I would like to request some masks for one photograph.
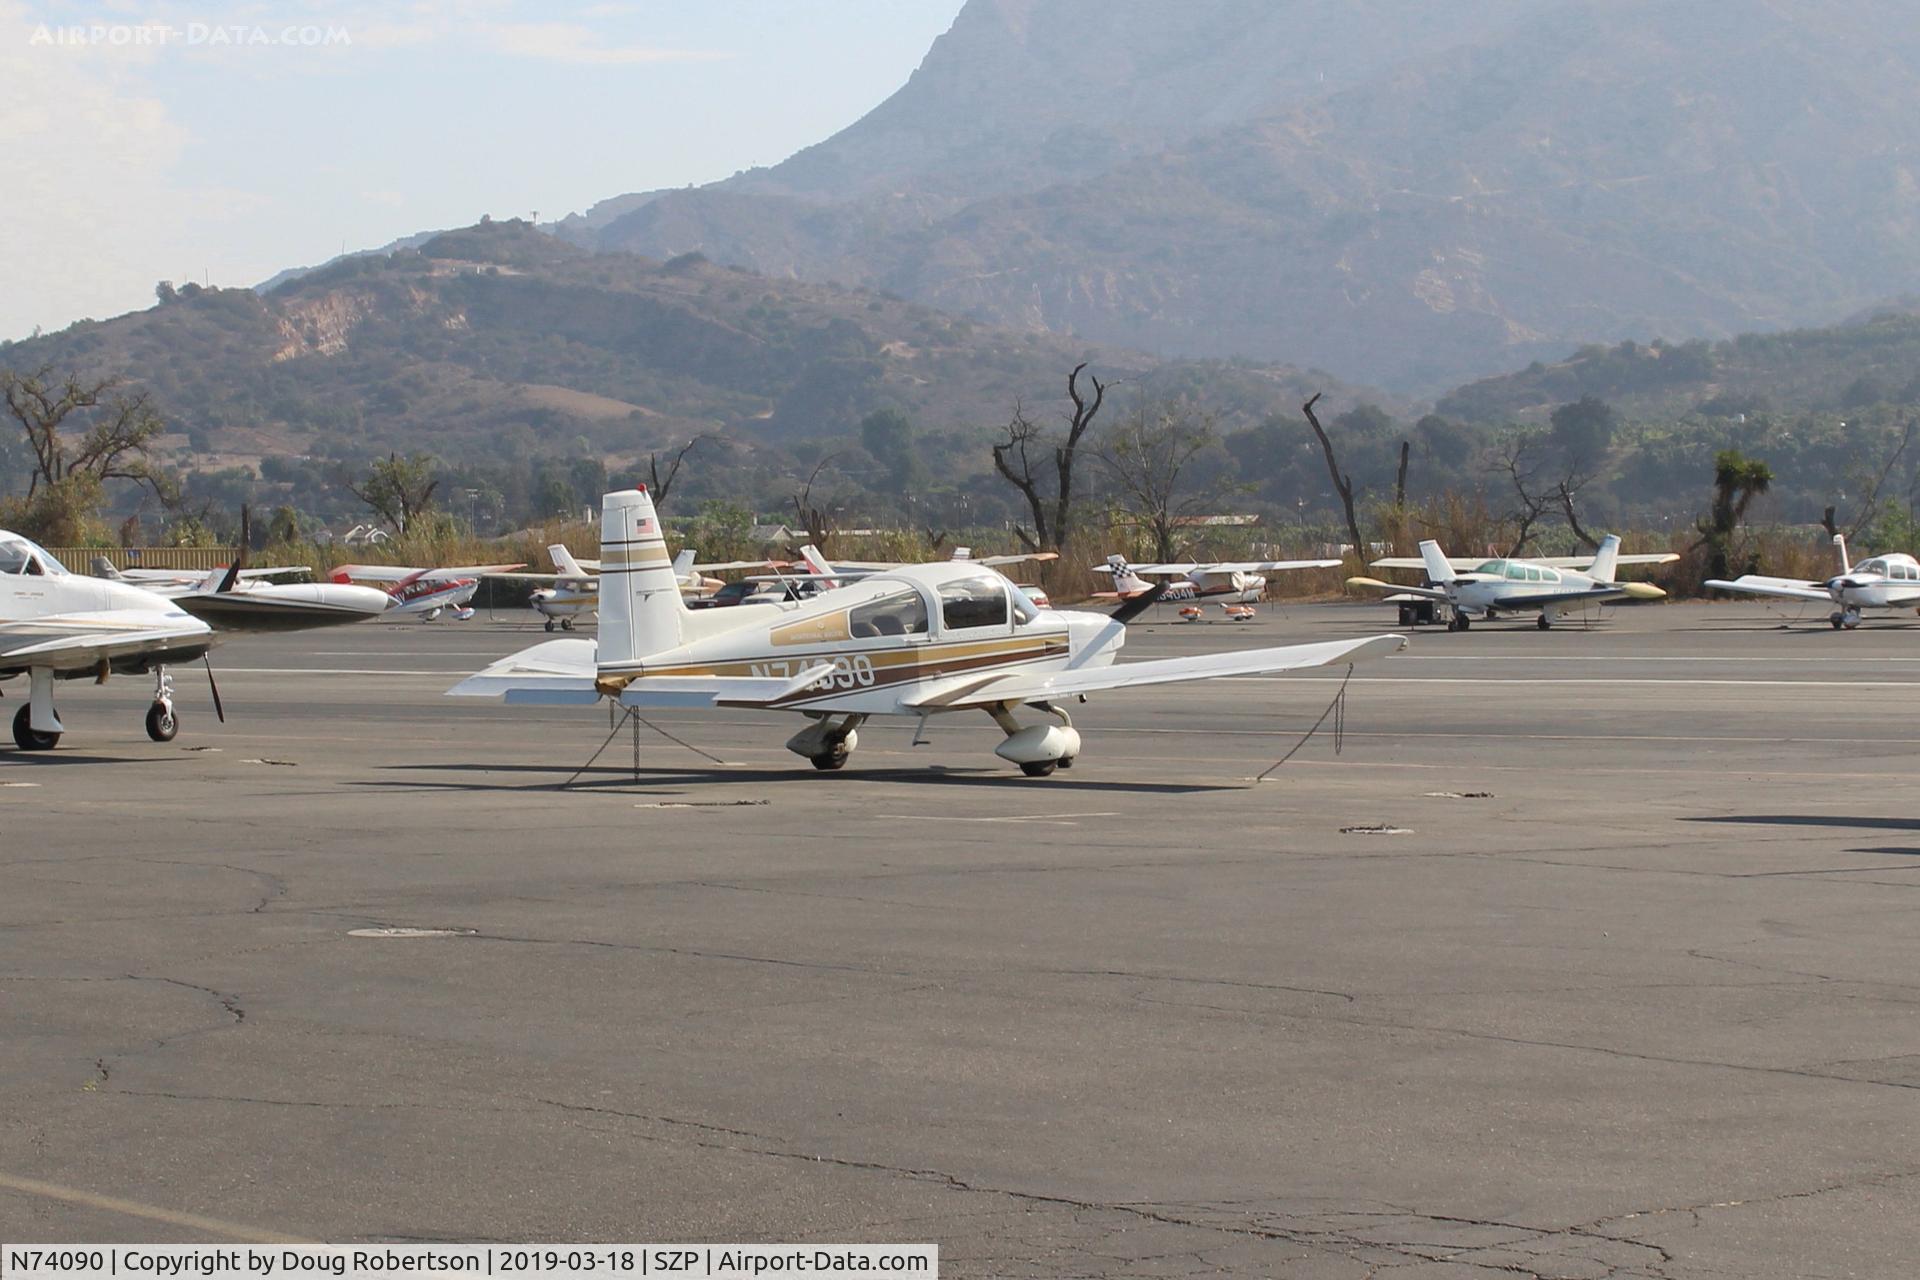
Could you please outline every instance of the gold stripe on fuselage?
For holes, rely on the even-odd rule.
[[[671,564],[671,558],[663,542],[654,541],[620,549],[602,548],[601,569],[603,574],[610,570],[621,570]]]
[[[1067,635],[1056,634],[1037,637],[1013,636],[988,640],[916,643],[852,650],[827,650],[716,662],[647,666],[640,672],[603,674],[595,683],[602,695],[615,696],[630,684],[654,677],[787,678],[822,664],[857,667],[859,658],[872,673],[872,681],[826,691],[805,690],[781,701],[782,706],[906,683],[1069,655],[1070,645]]]

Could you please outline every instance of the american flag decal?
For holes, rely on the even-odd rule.
[[[641,517],[636,522],[635,533],[642,535],[655,532],[654,521],[651,517]]]

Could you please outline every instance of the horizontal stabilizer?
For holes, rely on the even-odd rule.
[[[1366,577],[1353,577],[1347,579],[1345,585],[1350,589],[1372,590],[1401,595],[1415,596],[1426,599],[1443,600],[1447,598],[1446,592],[1442,589],[1423,587],[1411,587]]]
[[[1709,580],[1703,585],[1722,591],[1826,603],[1832,603],[1832,596],[1823,586],[1803,581],[1756,575],[1745,575],[1735,580]]]

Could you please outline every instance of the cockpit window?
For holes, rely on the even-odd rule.
[[[939,588],[944,628],[948,630],[1008,625],[1008,607],[1004,579],[982,577],[964,579],[943,583]]]
[[[1503,560],[1490,560],[1481,563],[1471,572],[1495,577],[1504,577],[1508,563]]]
[[[16,535],[0,536],[0,574],[35,576],[50,575],[63,575],[68,572],[61,563],[42,548]]]
[[[894,635],[923,635],[929,631],[929,618],[926,604],[918,590],[906,588],[853,607],[850,617],[850,634],[855,638]]]
[[[1887,576],[1887,562],[1881,559],[1871,559],[1855,567],[1855,571],[1863,575],[1872,576]]]

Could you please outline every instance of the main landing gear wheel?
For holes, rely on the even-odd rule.
[[[61,735],[57,733],[42,733],[33,729],[30,722],[31,710],[30,705],[21,705],[13,720],[13,734],[17,747],[24,751],[42,751],[54,749]]]
[[[808,757],[814,768],[821,771],[833,771],[841,769],[847,762],[852,752],[842,740],[833,745],[830,750]]]
[[[1060,760],[1048,760],[1021,763],[1020,768],[1025,775],[1031,777],[1047,777],[1065,762]]]
[[[560,620],[560,628],[564,631],[573,631],[575,628],[574,618],[568,617]]]
[[[547,619],[544,624],[545,631],[551,633],[556,629],[556,622],[552,619]]]
[[[1550,630],[1552,625],[1552,620],[1547,614],[1543,613],[1538,619],[1537,623],[1538,629],[1543,631]]]
[[[156,702],[150,706],[145,718],[145,726],[148,736],[155,742],[171,742],[177,735],[179,725],[178,718],[173,708],[167,704]]]
[[[1471,622],[1467,616],[1462,614],[1455,614],[1449,620],[1446,628],[1450,631],[1466,631],[1470,628]]]

